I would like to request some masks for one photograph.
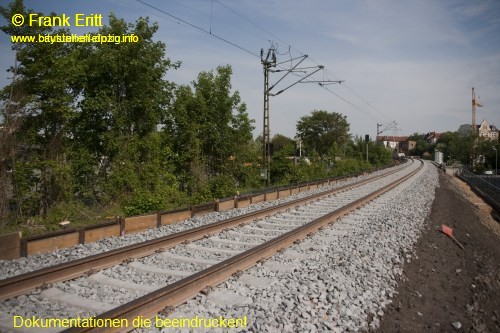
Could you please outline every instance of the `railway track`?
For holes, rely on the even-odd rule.
[[[167,307],[173,307],[184,302],[208,286],[215,286],[230,276],[249,267],[315,232],[403,182],[421,169],[423,162],[415,162],[390,174],[386,173],[375,177],[280,205],[154,240],[10,278],[0,282],[0,298],[5,299],[26,293],[42,285],[42,290],[38,295],[50,301],[67,303],[71,306],[84,308],[94,314],[98,314],[97,319],[111,318],[131,320],[139,316],[150,317]],[[85,301],[82,295],[68,296],[75,284],[70,282],[64,287],[57,288],[49,285],[74,278],[90,280],[89,285],[105,285],[109,289],[125,289],[132,300],[125,297],[114,302],[122,305],[116,307],[105,302],[106,292],[99,298],[100,288],[92,294],[93,301]],[[125,281],[97,271],[124,263],[138,273],[129,273],[128,269],[122,270]],[[132,283],[140,273],[148,275],[145,283]],[[71,328],[68,332],[88,332],[94,329]],[[158,283],[158,276],[163,277],[165,287]],[[122,331],[123,329],[96,330],[97,331]],[[120,273],[121,268],[113,268]]]

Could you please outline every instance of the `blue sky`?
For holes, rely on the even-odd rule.
[[[345,80],[345,84],[328,86],[329,92],[314,84],[298,84],[280,95],[271,98],[271,135],[278,133],[294,137],[298,119],[316,109],[339,112],[347,116],[353,135],[376,134],[376,124],[397,121],[400,131],[387,131],[386,135],[407,135],[417,132],[457,130],[460,125],[471,122],[471,87],[475,87],[484,107],[477,110],[477,122],[484,118],[500,127],[500,0],[456,0],[341,0],[264,0],[143,0],[147,3],[213,33],[258,55],[261,48],[267,49],[272,41],[278,48],[278,62],[305,54],[309,55],[303,66],[325,65],[326,71],[317,72],[313,79]],[[199,72],[211,70],[220,65],[231,64],[234,74],[232,80],[233,89],[237,90],[248,107],[249,116],[256,120],[255,137],[262,132],[263,72],[259,57],[245,52],[134,0],[46,1],[25,1],[26,7],[42,12],[100,14],[107,18],[110,11],[132,23],[140,16],[149,16],[152,21],[157,21],[160,28],[155,38],[167,44],[167,57],[175,61],[182,61],[181,69],[169,71],[165,79],[184,85],[195,80]],[[5,71],[13,62],[9,37],[2,33],[0,39],[0,85],[6,85],[9,75]],[[288,81],[277,86],[278,91],[294,81]],[[269,81],[274,82],[281,76],[274,73]],[[0,0],[3,7],[9,2]],[[74,32],[85,33],[85,28]]]

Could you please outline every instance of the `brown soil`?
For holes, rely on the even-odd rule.
[[[500,332],[500,224],[491,218],[491,210],[466,186],[457,179],[440,173],[440,187],[436,189],[436,196],[430,216],[427,220],[424,230],[415,247],[415,259],[405,266],[403,278],[398,287],[398,294],[382,318],[379,332]],[[442,223],[453,228],[453,235],[465,247],[464,251],[450,238],[438,231]],[[460,322],[462,328],[456,329],[451,325],[455,322]]]

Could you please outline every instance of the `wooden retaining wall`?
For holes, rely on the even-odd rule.
[[[274,190],[276,191],[266,192],[265,195],[265,201],[270,201],[278,199],[278,191]]]
[[[265,200],[265,194],[261,193],[262,194],[257,194],[252,196],[251,199],[252,204],[254,204],[262,202],[266,201]]]
[[[253,203],[252,198],[251,196],[241,196],[243,197],[238,197],[236,201],[236,208],[244,208],[249,206]]]
[[[53,235],[50,237],[39,237],[28,239],[26,251],[26,255],[31,255],[35,254],[48,252],[53,251],[57,249],[71,247],[79,244],[80,236],[80,232],[77,230],[73,230],[67,233],[61,233],[57,235]]]
[[[90,228],[85,230],[85,236],[84,243],[89,243],[101,240],[102,239],[110,237],[115,237],[120,236],[121,232],[120,223],[113,223],[109,225],[105,225],[97,226],[94,228]]]
[[[5,260],[19,258],[20,254],[20,242],[22,237],[22,233],[20,232],[16,232],[3,235],[0,236],[0,259],[7,259]]]
[[[139,232],[149,228],[157,227],[157,214],[149,214],[151,215],[146,215],[134,216],[125,218],[125,234]]]
[[[160,226],[166,225],[186,220],[192,217],[192,213],[191,209],[187,208],[189,209],[180,209],[172,211],[170,211],[160,212]]]
[[[238,200],[237,197],[233,197],[235,198],[229,198],[225,200],[216,200],[216,211],[223,211],[231,209],[236,208],[237,200]]]
[[[290,194],[290,188],[288,188],[284,189],[278,190],[278,198],[285,198],[289,196],[290,196],[291,192]]]
[[[98,224],[81,228],[63,230],[33,237],[22,237],[22,232],[17,232],[0,236],[0,259],[13,259],[34,254],[48,252],[81,244],[85,244],[97,241],[104,238],[122,236],[126,234],[139,232],[151,228],[158,227],[182,221],[195,216],[201,216],[216,211],[223,211],[235,208],[241,208],[265,201],[269,201],[287,197],[293,194],[313,189],[330,184],[334,184],[344,177],[338,177],[318,182],[314,182],[277,189],[270,189],[260,192],[229,198],[219,199],[214,201],[179,209],[123,218],[117,217],[112,221],[108,221]],[[351,177],[365,174],[367,172],[349,176]]]
[[[204,203],[196,205],[191,206],[192,216],[201,216],[216,211],[216,202],[207,202],[209,203]]]

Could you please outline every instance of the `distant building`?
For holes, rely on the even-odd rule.
[[[430,144],[434,144],[438,141],[441,136],[441,133],[434,132],[430,132],[426,134],[425,134],[423,138],[426,142]]]
[[[377,142],[381,142],[383,143],[385,147],[393,149],[399,149],[399,144],[404,141],[408,139],[408,137],[404,136],[377,136],[376,139]]]
[[[399,153],[403,153],[407,155],[409,151],[415,149],[416,145],[415,141],[408,140],[408,136],[377,136],[376,139],[377,142],[382,142],[385,147],[389,148],[393,151],[395,150]]]
[[[493,125],[491,125],[484,119],[480,125],[478,125],[479,136],[488,138],[490,140],[498,140],[498,129]]]
[[[478,131],[479,136],[482,137],[488,138],[490,140],[498,140],[499,138],[499,131],[496,127],[495,125],[490,125],[488,121],[485,118],[480,125],[476,125],[476,131]],[[470,133],[471,127],[471,125],[467,124],[465,124],[460,126],[457,132],[461,135],[466,135]]]
[[[405,140],[405,141],[400,142],[399,146],[401,152],[406,154],[407,156],[408,154],[408,153],[416,148],[416,141],[409,140]]]

